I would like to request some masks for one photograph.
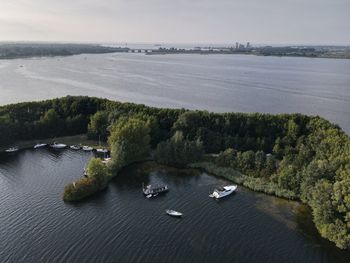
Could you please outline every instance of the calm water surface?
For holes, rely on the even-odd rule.
[[[66,57],[0,60],[0,105],[15,102],[37,100],[72,95],[89,95],[162,107],[181,107],[193,109],[204,109],[217,112],[228,112],[232,111],[247,112],[286,113],[300,112],[305,114],[320,115],[338,124],[350,134],[350,60],[264,57],[241,55],[184,55],[148,56],[141,54],[122,54],[83,55]]]
[[[79,178],[83,168],[92,154],[67,150],[61,151],[40,150],[26,150],[14,155],[0,155],[0,262],[193,262],[350,262],[350,252],[339,250],[327,241],[320,238],[313,227],[308,209],[303,205],[256,193],[240,187],[236,194],[218,202],[208,197],[209,191],[218,186],[229,182],[205,174],[192,175],[156,170],[142,175],[142,168],[134,166],[124,171],[123,175],[111,183],[106,191],[80,204],[67,204],[62,201],[61,196],[65,184]],[[149,200],[144,197],[141,191],[142,182],[149,183],[160,182],[169,184],[170,191],[165,195]],[[181,220],[167,216],[164,211],[169,208],[181,211],[185,214]]]

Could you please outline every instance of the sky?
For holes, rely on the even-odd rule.
[[[244,42],[248,41],[259,44],[331,44],[350,45],[350,0],[0,0],[0,41],[44,41],[118,43],[123,42],[136,43],[225,43]]]

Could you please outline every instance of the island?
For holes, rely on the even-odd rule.
[[[92,139],[100,138],[108,143],[111,150],[111,161],[105,164],[99,159],[92,158],[87,169],[87,177],[67,185],[62,198],[67,201],[78,201],[106,188],[110,180],[117,176],[121,169],[136,162],[144,160],[154,160],[160,164],[181,168],[189,167],[203,170],[213,175],[223,177],[254,190],[288,199],[298,200],[308,205],[311,209],[314,223],[321,235],[343,249],[350,249],[350,138],[340,127],[318,116],[308,116],[300,114],[212,113],[205,111],[192,111],[184,109],[167,109],[129,103],[124,103],[97,98],[68,96],[63,98],[43,101],[13,104],[0,107],[0,147],[9,146],[21,141],[85,134]]]

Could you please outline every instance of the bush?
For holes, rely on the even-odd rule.
[[[76,182],[71,183],[65,186],[63,197],[64,201],[78,201],[94,194],[100,191],[106,187],[110,178],[108,170],[106,166],[102,163],[100,159],[96,158],[92,158],[89,163],[87,170],[87,178],[82,178]]]

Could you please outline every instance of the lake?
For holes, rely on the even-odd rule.
[[[339,125],[350,135],[350,60],[282,57],[264,57],[245,55],[153,55],[118,53],[111,54],[83,55],[64,57],[0,60],[0,105],[17,102],[39,100],[70,95],[88,95],[161,107],[170,107],[196,109],[203,109],[216,112],[230,112],[301,113],[321,116]]]
[[[156,168],[145,173],[142,166],[133,166],[128,168],[108,186],[107,190],[79,204],[69,204],[62,201],[62,194],[64,185],[80,178],[84,167],[93,154],[68,150],[57,151],[46,149],[20,151],[15,154],[1,154],[0,162],[0,262],[193,262],[350,262],[350,251],[342,251],[329,242],[320,237],[312,224],[309,210],[303,205],[258,193],[239,187],[237,193],[219,201],[209,198],[208,194],[216,186],[230,183],[201,172],[193,175]],[[144,198],[141,188],[142,183],[167,183],[170,189],[167,194],[151,199]],[[169,208],[185,213],[182,219],[172,218],[164,213]]]

